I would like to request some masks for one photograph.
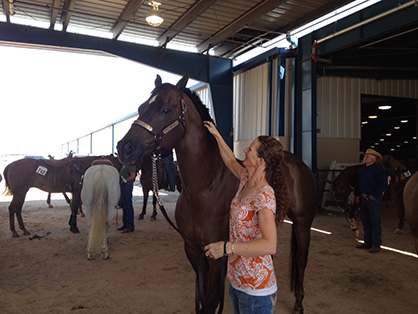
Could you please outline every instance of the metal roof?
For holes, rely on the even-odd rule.
[[[168,44],[173,44],[194,47],[198,53],[205,53],[211,48],[216,56],[228,58],[233,58],[255,47],[260,46],[279,35],[284,34],[348,3],[353,0],[158,0],[161,4],[159,11],[165,20],[159,27],[153,27],[147,24],[145,18],[151,7],[148,0],[1,0],[2,12],[8,22],[14,23],[14,18],[21,18],[38,22],[43,22],[47,27],[65,32],[70,31],[74,28],[82,28],[103,33],[110,38],[116,39],[145,40],[151,41],[157,46],[164,47]]]

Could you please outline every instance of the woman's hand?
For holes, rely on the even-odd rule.
[[[224,256],[224,241],[219,241],[221,242],[210,243],[212,244],[207,245],[204,247],[205,253],[205,255],[209,258],[216,260]]]
[[[213,122],[208,121],[204,121],[203,123],[204,125],[211,134],[216,137],[218,135],[220,135],[219,132],[216,127],[213,123]]]

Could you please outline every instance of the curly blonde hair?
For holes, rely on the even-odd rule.
[[[276,222],[279,223],[283,222],[284,218],[287,213],[290,203],[288,190],[282,166],[284,155],[284,150],[282,144],[274,138],[270,136],[260,136],[257,138],[261,144],[257,152],[259,157],[264,159],[266,166],[265,170],[266,174],[266,179],[275,192],[276,202]]]

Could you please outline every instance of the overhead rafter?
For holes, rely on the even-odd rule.
[[[48,28],[53,29],[54,29],[57,17],[59,10],[60,0],[54,0],[53,5],[53,7],[51,11],[50,27]]]
[[[69,24],[71,17],[73,11],[75,6],[76,0],[66,0],[64,4],[63,9],[61,16],[61,23],[63,26],[63,31],[67,31],[66,30]]]
[[[164,46],[192,22],[213,4],[217,0],[198,0],[181,16],[157,39],[160,47]]]
[[[1,1],[3,2],[3,10],[6,16],[7,23],[8,22],[10,22],[10,11],[9,2],[10,1],[6,0]]]
[[[277,30],[277,32],[286,33],[293,29],[306,24],[324,14],[322,13],[334,10],[343,6],[353,1],[351,0],[336,0],[331,2],[330,2],[311,12],[305,15],[298,19],[297,19],[290,23],[286,24],[286,27],[281,28]]]
[[[113,34],[113,39],[117,39],[126,27],[129,22],[134,16],[140,7],[144,2],[146,0],[129,0],[129,1],[122,12],[117,21],[113,26],[111,30]]]
[[[197,49],[199,53],[205,52],[232,35],[236,33],[258,18],[269,12],[286,1],[284,0],[266,0],[261,2],[228,25],[214,35],[198,45]]]

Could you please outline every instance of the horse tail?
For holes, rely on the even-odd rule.
[[[290,260],[290,264],[289,262],[290,268],[290,290],[293,292],[296,288],[297,280],[298,276],[297,257],[297,250],[298,248],[296,234],[295,228],[293,223],[292,225],[291,245]]]
[[[10,165],[11,164],[7,165],[3,172],[5,183],[5,189],[3,193],[3,195],[8,196],[12,196],[13,194],[13,192],[9,182],[8,173],[10,169]]]
[[[91,220],[90,225],[88,240],[88,251],[93,254],[98,254],[101,252],[102,244],[105,239],[107,232],[108,207],[109,195],[108,191],[107,180],[103,176],[101,170],[95,174],[93,182],[93,201],[90,220]]]

